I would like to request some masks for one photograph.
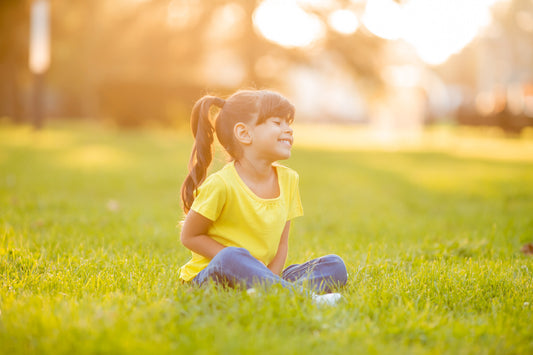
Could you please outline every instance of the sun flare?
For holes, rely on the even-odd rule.
[[[495,4],[493,0],[465,2],[454,0],[434,0],[430,2],[423,0],[411,0],[401,5],[391,0],[368,0],[365,10],[363,22],[370,31],[380,37],[391,40],[402,39],[411,44],[421,59],[428,64],[437,65],[443,63],[452,55],[460,51],[478,35],[482,29],[489,25],[491,21],[490,5]]]
[[[460,51],[481,33],[492,22],[491,7],[495,4],[509,0],[483,0],[471,1],[449,0],[409,0],[400,4],[392,0],[367,0],[362,13],[358,14],[348,9],[336,8],[330,3],[327,25],[336,32],[347,35],[354,33],[363,25],[374,35],[389,40],[403,40],[412,45],[421,60],[430,65],[437,65],[443,63],[452,55]],[[305,47],[317,41],[325,35],[326,24],[316,16],[304,10],[307,5],[313,7],[315,2],[299,0],[263,0],[254,13],[254,23],[261,34],[269,40],[286,47]]]
[[[323,23],[317,17],[306,12],[295,1],[271,0],[264,0],[254,12],[253,19],[255,25],[264,37],[271,41],[286,47],[305,47],[323,36],[325,32]]]

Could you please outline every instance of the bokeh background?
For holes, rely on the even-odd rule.
[[[40,127],[48,120],[82,118],[109,122],[122,127],[179,126],[187,122],[190,110],[196,99],[207,93],[227,95],[240,88],[271,88],[283,93],[296,104],[299,122],[353,123],[370,128],[378,138],[385,139],[399,135],[412,136],[428,125],[495,126],[507,135],[526,135],[533,123],[533,0],[255,0],[70,0],[1,0],[0,5],[0,117],[16,122],[31,122]]]
[[[0,354],[307,354],[533,354],[533,0],[96,0],[0,0]],[[305,216],[292,224],[287,266],[334,252],[346,260],[350,281],[337,308],[316,308],[307,297],[275,291],[249,298],[246,292],[196,288],[180,284],[178,270],[191,256],[179,241],[181,212],[179,195],[193,141],[189,128],[190,107],[204,94],[228,95],[240,88],[267,88],[282,92],[296,105],[294,153],[286,164],[298,172]],[[218,146],[211,171],[227,163]]]

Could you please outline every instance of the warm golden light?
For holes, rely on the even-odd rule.
[[[408,42],[414,46],[421,59],[429,64],[439,64],[444,62],[452,55],[460,51],[477,36],[481,29],[487,26],[492,21],[488,2],[477,1],[473,2],[464,2],[445,0],[428,1],[420,0],[413,0],[404,6],[405,25],[402,37]],[[420,16],[421,12],[425,16]]]
[[[490,8],[497,0],[464,1],[450,0],[411,0],[401,5],[391,0],[368,0],[363,17],[363,22],[368,29],[377,36],[390,40],[403,39],[414,47],[419,57],[425,62],[432,65],[437,65],[443,63],[452,55],[460,51],[478,35],[483,28],[490,24],[491,20]]]
[[[50,50],[49,5],[47,1],[43,0],[37,0],[32,3],[31,12],[30,40],[29,55],[29,66],[32,72],[36,74],[41,74],[47,71],[47,70],[50,65]]]
[[[264,0],[255,11],[253,17],[254,24],[265,38],[286,47],[301,47],[308,46],[324,35],[324,25],[317,17],[306,12],[295,1],[271,0]]]
[[[368,0],[363,17],[363,23],[367,29],[377,36],[389,40],[395,40],[400,38],[400,32],[403,25],[403,20],[401,14],[401,7],[395,2],[391,0]]]
[[[452,55],[459,52],[475,38],[492,22],[491,7],[495,4],[509,0],[484,0],[470,1],[448,0],[409,0],[399,3],[393,0],[367,0],[361,22],[373,34],[386,40],[403,40],[411,45],[421,60],[430,65],[437,65],[443,63]],[[311,8],[318,8],[333,10],[335,6],[330,2],[321,2],[310,0],[264,0],[254,12],[254,23],[263,36],[269,40],[286,47],[300,47],[309,45],[324,36],[324,25],[318,17],[304,10]],[[328,25],[336,32],[347,35],[354,33],[360,27],[360,20],[353,11],[346,9],[336,9],[327,16]],[[519,25],[527,29],[533,28],[533,18],[527,14],[519,14]]]
[[[348,35],[354,33],[358,29],[359,25],[359,21],[355,13],[349,10],[338,10],[331,13],[328,18],[328,22],[331,27],[336,31],[342,34]]]
[[[195,22],[201,14],[202,9],[201,4],[197,4],[197,3],[190,0],[172,0],[168,3],[167,12],[167,25],[172,28],[178,29],[182,29],[186,27],[190,24]],[[134,0],[137,1],[146,1],[144,0]]]

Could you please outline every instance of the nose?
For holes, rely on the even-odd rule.
[[[285,132],[290,134],[292,137],[293,133],[293,129],[289,124],[285,124],[284,130]]]

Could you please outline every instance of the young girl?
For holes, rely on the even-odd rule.
[[[298,187],[298,173],[275,162],[290,158],[293,136],[294,106],[280,94],[263,90],[259,91],[239,91],[226,100],[212,96],[204,96],[194,106],[191,117],[191,126],[195,140],[189,164],[189,173],[182,186],[181,193],[183,208],[186,215],[181,233],[181,243],[192,252],[192,259],[180,268],[180,279],[200,285],[210,280],[232,287],[242,287],[249,289],[258,285],[280,284],[284,287],[301,289],[302,285],[311,288],[314,299],[319,303],[334,303],[340,298],[340,294],[331,292],[336,288],[345,284],[347,280],[346,267],[341,258],[335,255],[329,255],[297,265],[292,265],[284,269],[288,248],[288,239],[291,220],[303,214]],[[206,173],[213,156],[212,144],[215,131],[218,139],[232,159],[224,168],[206,178]],[[213,104],[220,109],[213,126],[209,112]]]

